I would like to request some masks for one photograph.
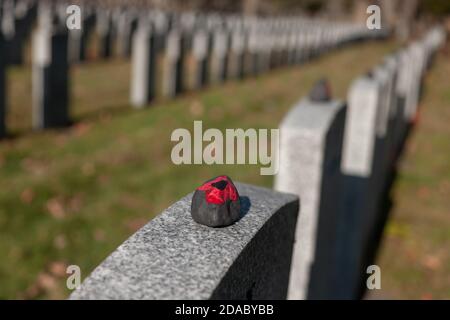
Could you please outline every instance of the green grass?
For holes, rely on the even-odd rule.
[[[128,105],[129,63],[118,60],[78,66],[72,72],[73,115],[77,121],[70,129],[30,132],[30,71],[25,68],[12,69],[9,75],[11,111],[8,118],[11,129],[18,137],[0,142],[0,251],[4,255],[0,261],[0,298],[64,298],[69,294],[65,287],[65,265],[75,264],[80,266],[84,277],[114,249],[141,226],[172,203],[191,191],[206,179],[219,174],[227,174],[238,181],[271,187],[272,177],[259,175],[260,166],[234,165],[194,165],[174,166],[169,157],[174,144],[170,140],[170,133],[177,128],[192,129],[194,120],[203,120],[203,128],[275,128],[292,105],[309,91],[314,82],[326,74],[330,81],[335,95],[343,99],[351,80],[379,62],[384,54],[393,50],[395,44],[375,42],[340,50],[303,66],[278,70],[254,79],[229,83],[194,93],[188,93],[172,101],[158,101],[146,110],[134,111]]]
[[[450,61],[447,48],[446,54],[441,53],[425,81],[425,91],[421,104],[419,122],[408,142],[403,160],[399,169],[399,176],[393,189],[394,207],[387,229],[386,236],[379,260],[382,273],[382,290],[387,297],[405,299],[450,299],[450,157],[450,84],[449,80],[450,68]]]

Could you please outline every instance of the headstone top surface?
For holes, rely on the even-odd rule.
[[[314,102],[307,98],[305,98],[298,103],[294,108],[292,108],[281,124],[282,129],[291,129],[295,130],[315,132],[319,133],[320,131],[325,132],[329,125],[333,120],[337,112],[345,105],[344,102],[337,100],[332,100],[328,102]],[[320,137],[320,134],[315,136]]]
[[[247,200],[247,211],[239,221],[229,227],[221,228],[212,228],[198,224],[191,218],[190,211],[192,193],[186,196],[149,222],[121,245],[86,279],[79,289],[73,292],[70,299],[208,299],[229,268],[252,239],[271,217],[287,204],[298,201],[296,196],[240,183],[235,183],[241,197]]]

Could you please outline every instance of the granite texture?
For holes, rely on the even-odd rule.
[[[69,299],[282,299],[286,297],[292,247],[299,204],[297,196],[280,193],[263,188],[237,183],[236,185],[242,200],[243,217],[233,225],[223,228],[211,228],[198,224],[192,220],[190,213],[192,193],[177,202],[147,224],[116,249],[83,283],[80,288],[72,293]]]

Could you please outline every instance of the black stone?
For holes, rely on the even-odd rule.
[[[373,79],[374,75],[372,70],[368,70],[370,71],[367,71],[365,75],[367,77],[365,78],[372,79]]]
[[[317,81],[310,92],[309,97],[311,101],[316,102],[327,102],[331,100],[331,93],[330,86],[327,80],[326,79],[322,79],[318,81]]]
[[[191,204],[191,216],[197,223],[211,227],[223,227],[228,226],[236,222],[241,217],[241,208],[239,195],[237,190],[231,179],[226,176],[219,176],[206,182],[194,192]],[[227,187],[231,187],[237,196],[234,201],[231,197],[225,197],[223,203],[212,203],[207,200],[207,190],[200,190],[200,188],[217,189],[216,192],[220,193],[224,191]],[[219,178],[221,178],[219,181],[211,182]]]

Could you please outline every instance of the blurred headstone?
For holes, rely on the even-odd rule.
[[[342,102],[333,100],[323,101],[313,101],[307,98],[295,106],[284,119],[280,126],[280,168],[275,180],[275,190],[301,195],[301,211],[296,231],[296,240],[293,254],[288,295],[288,299],[324,299],[332,297],[333,279],[335,266],[336,238],[336,227],[340,218],[338,207],[341,180],[340,165],[345,119],[345,106]]]
[[[68,100],[68,89],[69,85],[68,70],[68,38],[67,31],[63,28],[58,30],[50,27],[40,27],[35,33],[32,46],[33,50],[33,72],[32,76],[33,98],[33,127],[37,129],[65,126],[69,123]]]
[[[377,197],[374,177],[376,153],[376,135],[380,96],[380,89],[378,84],[373,78],[366,76],[354,81],[349,91],[341,169],[343,176],[343,182],[340,201],[340,209],[341,215],[338,226],[337,255],[337,273],[335,286],[336,298],[343,299],[355,299],[358,295],[360,283],[363,274],[364,252],[366,248],[366,241],[371,227],[370,223],[375,212],[375,202]]]
[[[215,31],[213,34],[212,50],[211,59],[211,82],[215,84],[223,82],[226,78],[226,72],[228,48],[228,33],[224,31]]]
[[[135,107],[139,108],[148,104],[155,97],[155,53],[155,41],[153,33],[149,25],[143,24],[138,27],[138,29],[134,35],[132,51],[132,67],[131,90],[131,104]]]
[[[232,33],[231,42],[231,48],[229,57],[229,61],[228,74],[230,78],[242,78],[244,74],[244,68],[245,46],[245,35],[244,31],[240,30],[241,31],[236,31]]]
[[[121,57],[129,57],[131,53],[132,42],[133,36],[136,30],[137,26],[137,20],[133,13],[125,11],[125,12],[121,14],[118,18],[117,25],[117,40],[118,52]]]
[[[178,30],[173,30],[168,34],[166,48],[166,53],[164,58],[163,91],[163,96],[168,97],[173,97],[182,91],[183,68],[182,49],[183,46],[182,41],[182,35]]]
[[[112,54],[112,41],[113,43],[112,26],[111,13],[105,9],[98,9],[96,13],[97,32],[98,36],[99,52],[99,56],[102,58],[109,58]]]
[[[208,76],[208,63],[209,41],[209,37],[208,33],[202,30],[199,30],[194,33],[192,46],[193,60],[194,65],[192,74],[193,78],[193,83],[192,87],[195,89],[201,88],[206,84]]]

